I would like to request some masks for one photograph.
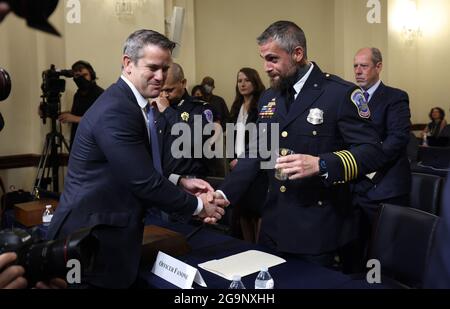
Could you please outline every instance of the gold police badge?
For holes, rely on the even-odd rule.
[[[189,113],[185,112],[184,111],[181,115],[181,119],[186,122],[189,120],[189,115],[190,117]]]

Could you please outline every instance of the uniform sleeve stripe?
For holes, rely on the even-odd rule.
[[[348,169],[349,163],[345,157],[339,152],[335,152],[334,154],[336,154],[341,160],[343,164],[344,168],[345,175],[344,180],[347,182],[349,178],[349,173]]]
[[[353,168],[354,176],[353,175],[352,179],[356,179],[358,176],[358,167],[355,159],[353,155],[350,151],[344,151],[344,152],[349,158],[352,164]]]
[[[346,158],[349,165],[349,180],[351,180],[355,178],[355,170],[354,165],[350,157],[347,152],[343,151],[339,153]]]

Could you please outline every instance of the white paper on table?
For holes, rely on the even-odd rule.
[[[217,275],[229,280],[232,280],[233,275],[239,275],[242,277],[254,273],[259,272],[262,266],[269,268],[286,262],[286,260],[274,255],[255,250],[249,250],[244,252],[220,259],[208,261],[200,264],[198,266]]]

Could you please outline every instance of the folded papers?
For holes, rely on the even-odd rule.
[[[243,277],[250,274],[258,272],[264,266],[269,268],[286,262],[286,260],[274,255],[255,250],[249,250],[244,252],[220,259],[208,261],[200,264],[198,266],[217,275],[229,280],[232,280],[233,275],[239,275]]]

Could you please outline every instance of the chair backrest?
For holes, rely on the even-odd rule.
[[[450,125],[446,125],[448,126],[445,126],[442,130],[439,135],[443,137],[450,137]],[[450,146],[449,144],[448,146]]]
[[[411,208],[419,209],[423,211],[438,215],[441,195],[441,189],[443,180],[440,176],[413,172],[412,174],[411,195],[410,193]]]
[[[418,161],[420,161],[421,165],[426,167],[430,167],[436,169],[440,169],[448,171],[450,167],[450,147],[423,147],[419,146],[418,155]]]
[[[373,234],[369,256],[379,260],[381,265],[382,276],[389,278],[408,286],[418,288],[422,286],[426,267],[435,229],[439,218],[435,215],[416,209],[400,206],[386,204],[381,207]]]

